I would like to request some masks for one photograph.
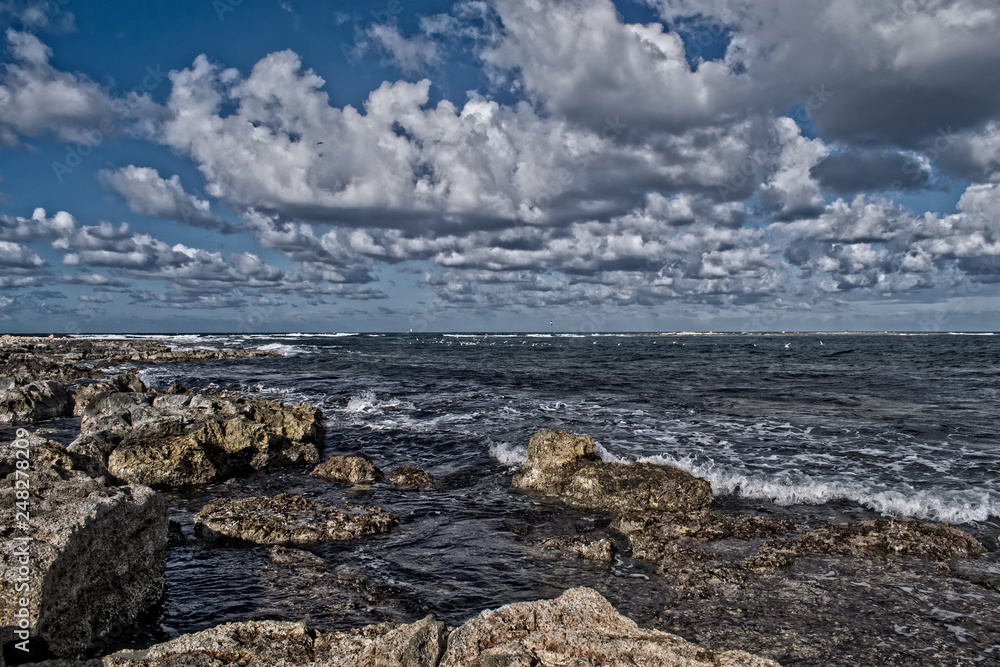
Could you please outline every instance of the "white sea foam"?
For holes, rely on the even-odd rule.
[[[308,353],[311,351],[303,347],[290,345],[281,343],[268,343],[270,344],[259,345],[256,349],[261,351],[278,353],[284,356],[294,356]]]
[[[415,406],[411,403],[394,398],[378,399],[374,390],[366,389],[350,398],[344,410],[352,415],[379,415],[388,410],[414,410]]]
[[[517,445],[507,442],[497,442],[490,445],[489,450],[490,455],[503,465],[511,468],[520,466],[527,461],[527,447],[523,445]]]

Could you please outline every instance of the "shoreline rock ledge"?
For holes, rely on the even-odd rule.
[[[622,667],[640,665],[664,667],[780,667],[779,663],[741,651],[714,652],[663,631],[644,629],[620,613],[601,595],[590,588],[573,588],[556,599],[515,603],[484,612],[451,631],[431,616],[407,625],[384,623],[344,632],[326,632],[308,629],[304,623],[261,621],[226,624],[156,645],[145,651],[120,652],[92,664],[121,667],[211,667],[235,664],[269,666],[310,665],[336,667],[558,667]]]

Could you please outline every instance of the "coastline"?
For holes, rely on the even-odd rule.
[[[794,527],[709,512],[711,500],[703,495],[695,505],[678,510],[655,506],[630,507],[617,504],[635,494],[616,482],[613,486],[619,490],[595,506],[581,505],[601,513],[603,523],[616,534],[625,558],[637,558],[656,565],[656,575],[676,597],[659,622],[677,628],[711,648],[749,648],[774,642],[780,623],[738,636],[721,632],[716,618],[721,615],[756,615],[760,624],[761,607],[791,601],[790,607],[802,606],[790,617],[801,620],[812,614],[805,602],[815,596],[814,586],[829,586],[828,596],[840,598],[831,608],[828,633],[843,632],[841,624],[851,619],[855,601],[848,595],[861,589],[876,589],[883,597],[880,603],[902,619],[927,600],[915,599],[903,589],[919,590],[923,585],[945,586],[960,596],[968,612],[997,602],[999,589],[995,554],[984,557],[966,544],[966,552],[929,549],[924,557],[914,556],[927,544],[928,534],[919,531],[898,533],[900,523],[862,528],[857,548],[837,554],[838,545],[853,544],[847,535],[828,538]],[[141,364],[274,356],[264,352],[185,350],[168,341],[151,340],[139,346],[128,340],[126,351],[112,352],[123,344],[122,340],[29,338],[12,337],[16,344],[4,357],[6,375],[39,374],[23,381],[98,379],[105,369],[124,362]],[[228,416],[233,397],[186,390],[151,394],[127,378],[106,395],[130,395],[137,405],[147,400],[155,408],[185,409],[195,398],[215,401],[215,409]],[[603,547],[591,549],[596,540],[580,534],[553,541],[538,540],[536,548],[558,558],[576,558],[582,553],[607,553]],[[788,645],[779,648],[798,660],[821,659],[827,650],[822,627],[811,627],[813,645],[804,644],[807,634],[802,628],[786,637]],[[581,507],[573,482],[564,480],[548,486],[538,500],[558,513],[565,502]],[[62,451],[52,442],[43,444],[54,467],[86,475],[87,461],[70,460],[81,451]],[[638,470],[663,470],[669,466],[649,467],[654,464],[600,464],[591,471],[600,480],[612,470],[622,470],[634,483],[647,484],[630,476]],[[816,552],[787,545],[763,549],[768,540],[790,534],[788,539],[821,543]],[[556,465],[546,462],[539,467],[557,471],[581,465],[577,460],[593,461],[592,452],[583,451]],[[857,619],[857,631],[878,634],[885,630],[884,620],[866,627],[867,619]],[[313,462],[309,453],[288,464],[294,470]],[[950,659],[947,645],[930,644],[941,660]],[[309,441],[316,446],[316,455],[324,454],[322,438],[313,433]],[[95,425],[111,413],[93,409],[90,417]],[[78,406],[74,396],[64,402],[62,415]],[[87,341],[70,350],[64,341]],[[681,333],[648,335],[741,335]],[[166,397],[188,396],[188,404],[176,407],[183,400]],[[628,514],[653,510],[655,516]],[[962,541],[960,536],[949,534],[947,539]],[[764,336],[805,334],[746,334]],[[867,549],[874,540],[880,549]],[[997,630],[986,627],[984,637]],[[524,530],[532,540],[533,527]],[[47,360],[38,354],[52,351]],[[917,653],[926,661],[931,654]],[[179,431],[170,437],[189,435]],[[69,387],[82,394],[82,387]],[[350,480],[335,483],[356,484]]]

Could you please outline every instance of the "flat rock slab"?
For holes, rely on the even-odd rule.
[[[209,503],[195,516],[195,535],[209,542],[232,540],[261,544],[306,546],[328,541],[357,538],[386,532],[398,523],[398,517],[378,507],[346,504],[338,505],[287,494],[282,494],[272,497],[252,497],[236,499],[220,498]]]

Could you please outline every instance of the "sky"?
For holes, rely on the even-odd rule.
[[[12,333],[431,331],[738,331],[831,330],[983,331],[1000,329],[1000,8],[994,0],[480,0],[444,1],[150,0],[116,3],[76,0],[0,0],[0,331]]]

